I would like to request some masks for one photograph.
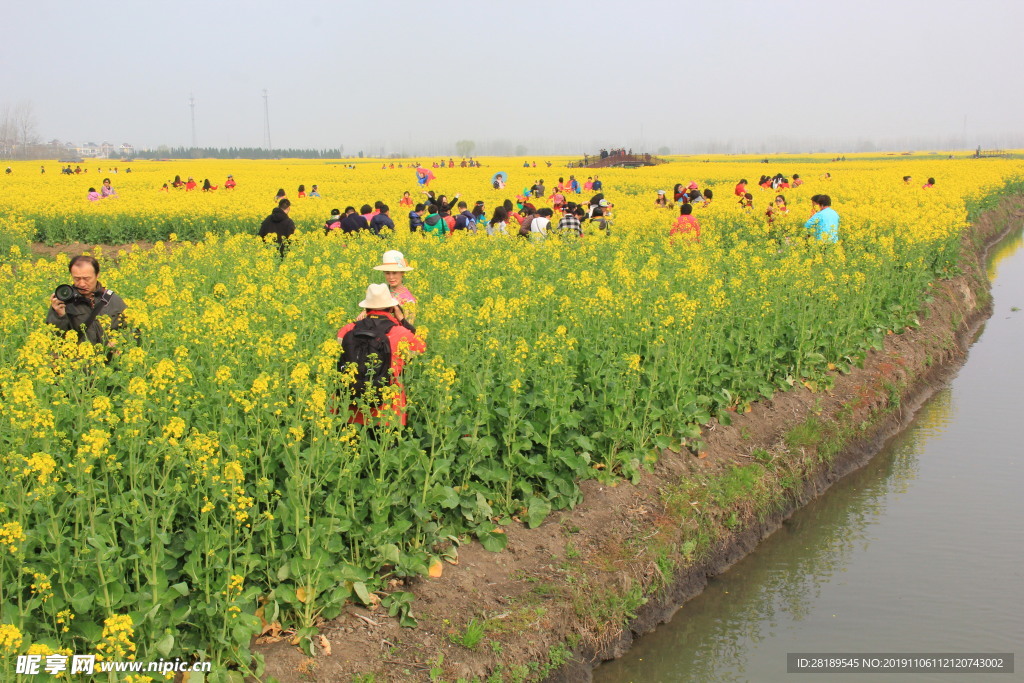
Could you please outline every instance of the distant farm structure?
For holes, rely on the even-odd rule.
[[[623,168],[636,168],[646,166],[653,166],[667,162],[648,153],[642,153],[634,154],[632,150],[618,149],[606,150],[602,149],[597,156],[585,155],[583,160],[570,162],[569,166],[575,168],[591,168],[595,169],[616,167]]]
[[[974,157],[977,158],[997,158],[1009,156],[1008,152],[1001,150],[984,150],[979,146],[976,151]]]

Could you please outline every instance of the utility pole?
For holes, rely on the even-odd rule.
[[[191,111],[191,130],[192,134],[191,141],[191,145],[193,149],[197,149],[197,141],[195,117],[195,97],[190,93],[189,104]]]
[[[267,89],[263,89],[264,109],[264,143],[269,153],[269,156],[272,156],[272,146],[269,119],[269,114],[268,93]]]

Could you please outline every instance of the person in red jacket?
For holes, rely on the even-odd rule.
[[[391,372],[390,385],[397,388],[397,393],[391,401],[371,410],[371,417],[393,425],[393,419],[403,426],[407,424],[406,408],[406,397],[403,385],[398,380],[407,358],[412,354],[423,353],[426,349],[425,342],[415,335],[415,328],[404,316],[399,302],[391,293],[386,283],[372,284],[367,288],[365,299],[358,305],[365,310],[354,321],[338,330],[337,338],[344,350],[339,370],[345,360],[345,354],[354,344],[355,332],[368,331],[375,333],[383,331],[389,343],[391,354],[390,368]],[[351,405],[350,423],[366,424],[366,417],[356,405]]]
[[[742,178],[735,188],[735,195],[739,197],[743,197],[747,192],[746,188],[747,180]]]
[[[669,234],[670,236],[681,235],[688,235],[695,242],[700,242],[700,227],[698,222],[692,214],[692,205],[688,203],[684,203],[680,208],[680,214],[676,220]]]

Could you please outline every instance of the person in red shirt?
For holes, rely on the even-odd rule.
[[[392,425],[396,422],[404,427],[407,423],[406,408],[406,397],[403,385],[398,381],[409,355],[425,352],[426,348],[425,342],[415,335],[415,327],[406,319],[399,302],[391,293],[386,283],[370,284],[367,289],[365,299],[358,305],[365,310],[354,321],[341,328],[337,334],[338,341],[346,349],[351,346],[353,338],[346,342],[346,338],[355,331],[385,331],[391,353],[390,369],[391,373],[390,385],[398,391],[391,401],[371,409],[371,417]],[[350,422],[367,425],[366,417],[354,403],[350,408],[351,413]],[[339,370],[346,371],[342,364],[345,359],[344,354],[339,362]]]
[[[236,186],[236,182],[233,177],[233,175],[228,175],[226,180],[224,184],[224,189],[232,189]]]
[[[680,214],[669,233],[670,236],[679,235],[690,235],[693,242],[700,242],[700,226],[696,219],[692,214],[692,205],[688,203],[684,203],[680,208]]]
[[[746,179],[741,179],[739,183],[736,186],[734,191],[736,196],[741,197],[745,195],[747,191],[746,187],[747,181]]]
[[[186,191],[190,191],[196,189],[197,185],[196,181],[191,177],[189,177],[187,182],[185,186]]]
[[[413,205],[409,191],[405,191],[399,203],[399,207],[411,206]]]

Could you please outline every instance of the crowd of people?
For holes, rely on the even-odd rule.
[[[679,214],[673,223],[669,233],[670,237],[685,236],[695,242],[699,242],[701,229],[696,217],[693,213],[695,207],[704,207],[710,205],[714,197],[713,189],[707,188],[702,191],[694,180],[689,183],[678,183],[674,185],[672,193],[672,202],[669,201],[667,192],[663,190],[657,190],[654,205],[659,208],[668,208],[679,205]]]
[[[62,166],[60,173],[63,175],[73,175],[88,174],[88,168],[83,169],[80,165],[76,165],[73,170],[70,164],[69,164],[63,167]],[[119,171],[119,167],[108,168],[108,173],[116,175]],[[132,170],[129,166],[123,172],[131,174]],[[45,175],[45,166],[41,166],[41,173]],[[101,168],[97,168],[96,172],[99,174],[103,172]],[[8,167],[7,171],[8,175],[12,172],[10,167]]]
[[[80,165],[76,165],[74,169],[73,170],[70,163],[61,169],[61,175],[73,175],[88,174],[88,168],[83,169]],[[119,170],[118,167],[108,168],[108,173],[117,174]],[[124,173],[131,173],[132,171],[130,167],[126,167]],[[102,173],[102,168],[97,168],[97,173]],[[45,165],[41,169],[41,173],[45,173]],[[8,174],[12,171],[8,168]]]
[[[550,194],[543,178],[539,178],[513,198],[489,208],[484,200],[466,201],[458,194],[451,196],[428,189],[421,190],[422,200],[416,201],[408,190],[397,201],[399,214],[393,216],[392,207],[379,199],[372,204],[332,209],[323,226],[326,235],[365,232],[382,237],[398,229],[398,216],[404,216],[410,232],[442,238],[462,231],[489,235],[516,235],[539,242],[552,235],[581,238],[586,234],[612,234],[614,206],[603,195],[603,184],[598,175],[588,177],[584,183],[571,174],[559,178]],[[679,207],[669,232],[670,237],[682,236],[699,243],[702,230],[695,211],[715,201],[712,188],[701,189],[696,181],[675,184],[671,193],[658,189],[654,202],[657,208]],[[277,206],[261,225],[259,236],[274,238],[283,257],[296,226],[288,215],[291,203],[282,187],[275,197]],[[809,235],[824,241],[836,241],[838,237],[838,215],[832,207],[829,195],[814,195],[814,212],[805,225]],[[797,173],[791,180],[780,173],[759,178],[758,187],[764,191],[798,188],[804,183]],[[770,229],[779,217],[790,214],[785,194],[777,193],[763,213]],[[733,189],[743,210],[749,213],[754,211],[753,195],[748,190],[748,181],[742,178]],[[316,184],[307,196],[304,186],[299,185],[298,197],[320,197]],[[537,207],[537,199],[548,199],[552,206]],[[586,201],[572,198],[584,192],[591,195]],[[494,181],[503,180],[502,174],[495,174]]]
[[[172,189],[188,191],[199,189],[205,192],[216,191],[219,186],[213,185],[209,179],[205,178],[200,185],[192,176],[187,176],[187,180],[182,180],[180,175],[176,175],[173,180],[163,184],[159,190],[163,192],[168,192]],[[223,184],[224,189],[230,190],[235,188],[237,184],[233,176],[230,173]]]
[[[463,168],[478,168],[483,166],[480,162],[471,157],[462,159],[457,165],[452,157],[446,161],[442,159],[431,162],[431,168],[437,169],[440,168],[454,168],[457,166]],[[397,163],[393,162],[383,162],[380,170],[390,170],[406,168],[418,168],[422,166],[419,162],[410,162],[404,166],[402,162]]]
[[[614,206],[599,191],[582,203],[567,199],[569,183],[562,178],[550,196],[546,195],[542,179],[513,199],[507,199],[489,211],[484,200],[476,200],[471,205],[458,194],[451,197],[428,190],[423,191],[424,200],[414,204],[409,191],[404,192],[398,203],[401,211],[407,211],[408,227],[411,232],[440,237],[448,236],[463,231],[470,233],[482,232],[490,236],[514,234],[538,240],[546,238],[551,230],[562,236],[583,237],[585,224],[606,235],[611,233],[611,213]],[[387,235],[384,231],[396,229],[390,206],[379,200],[372,205],[364,204],[357,210],[355,206],[332,210],[323,227],[326,234],[348,234],[366,231],[378,236]],[[281,245],[294,230],[294,224],[288,225],[278,214],[286,209],[280,206],[264,222],[260,234],[286,235],[278,240]],[[552,200],[554,207],[537,207],[532,200],[545,197]],[[588,179],[590,190],[595,189],[595,182]],[[579,185],[575,178],[570,176],[579,192]]]
[[[710,205],[715,197],[710,187],[701,191],[696,181],[688,184],[678,183],[673,187],[671,203],[665,190],[657,190],[654,202],[656,208],[669,208],[678,205],[679,213],[672,224],[669,233],[670,238],[681,236],[700,243],[701,227],[694,211]],[[827,242],[836,242],[839,237],[839,215],[831,206],[831,196],[822,194],[811,197],[813,212],[804,225],[807,237]],[[757,185],[763,190],[772,190],[794,188],[804,184],[798,174],[794,174],[792,183],[784,176],[778,174],[774,176],[762,176]],[[764,214],[768,227],[772,228],[778,218],[789,214],[789,207],[785,195],[778,193],[769,204]],[[733,189],[742,210],[748,213],[754,212],[754,197],[747,189],[748,179],[741,179]],[[909,185],[909,176],[903,179]]]

